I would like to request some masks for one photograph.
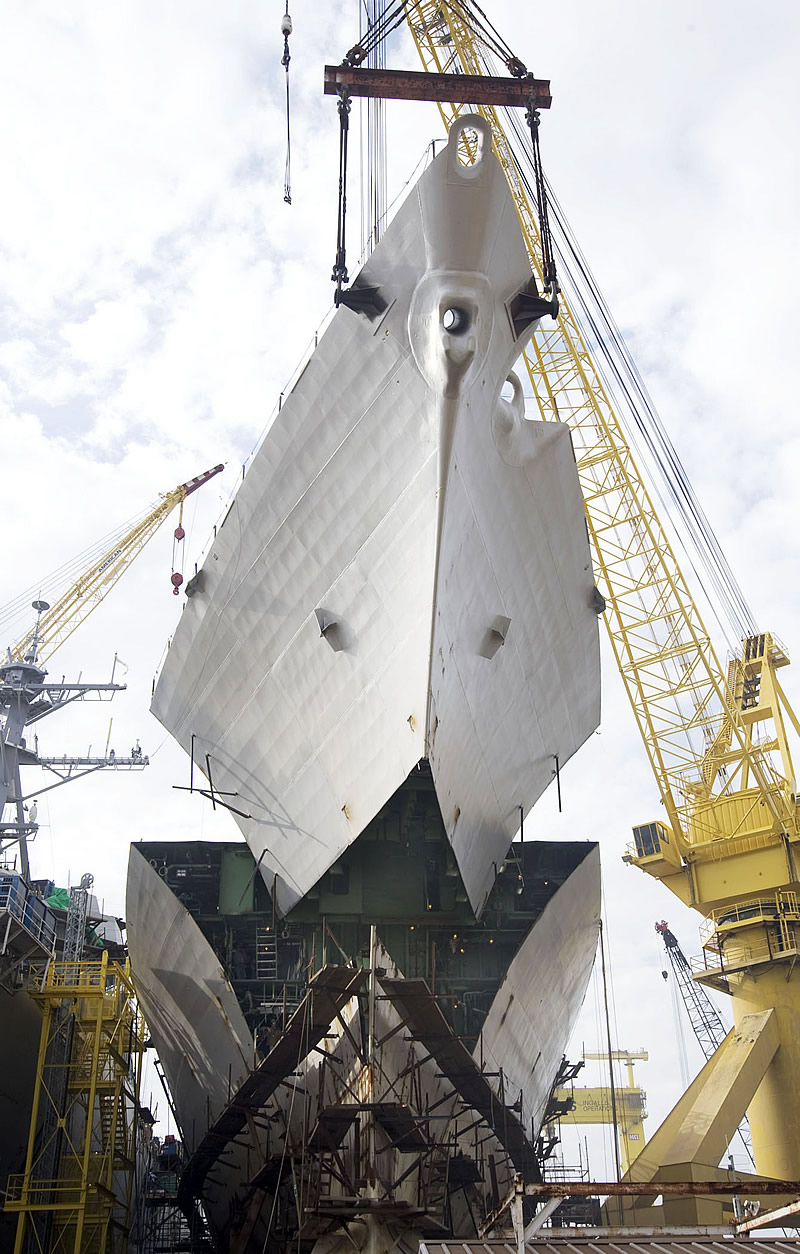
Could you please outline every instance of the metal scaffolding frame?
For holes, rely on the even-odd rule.
[[[43,1019],[25,1170],[9,1177],[5,1209],[18,1214],[15,1254],[125,1254],[130,1223],[135,1179],[136,1139],[145,1032],[128,965],[110,961],[105,953],[100,961],[60,961],[31,972],[35,983],[29,992],[43,1003]]]

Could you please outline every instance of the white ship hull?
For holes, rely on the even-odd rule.
[[[186,1144],[190,1151],[252,1069],[254,1064],[253,1039],[222,965],[190,915],[134,845],[130,854],[127,887],[127,933],[128,949],[139,997],[158,1047],[158,1055],[166,1069],[175,1101],[179,1107]]]
[[[538,1173],[534,1141],[591,970],[599,913],[599,860],[595,846],[511,844],[522,818],[600,719],[597,599],[570,433],[561,425],[528,422],[514,366],[541,310],[514,206],[483,120],[463,117],[377,246],[270,429],[195,581],[155,691],[153,710],[232,805],[253,859],[239,894],[223,888],[235,870],[227,854],[193,845],[178,879],[173,847],[147,846],[154,865],[132,849],[127,935],[143,1007],[169,1079],[191,1157],[181,1185],[183,1206],[202,1196],[215,1229],[236,1250],[327,1249],[341,1240],[367,1247],[378,1231],[471,1233],[473,1207],[490,1208],[515,1171]],[[477,161],[463,166],[458,144],[465,127],[477,134]],[[203,931],[172,892],[183,892]],[[251,1059],[248,1029],[260,1047]]]
[[[483,153],[474,167],[460,165],[455,134],[398,213],[353,287],[368,294],[366,313],[341,306],[292,393],[275,419],[193,586],[155,691],[153,711],[221,790],[236,793],[237,820],[282,915],[291,909],[356,839],[422,758],[429,760],[448,837],[473,910],[479,914],[521,818],[599,722],[599,647],[591,561],[569,430],[558,424],[527,423],[512,367],[534,326],[519,309],[533,279],[513,203],[480,119],[463,120],[481,133]],[[511,400],[500,396],[510,378]]]

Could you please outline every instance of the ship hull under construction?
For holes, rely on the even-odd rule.
[[[196,577],[154,693],[153,712],[191,755],[193,782],[204,772],[206,796],[231,809],[247,844],[218,858],[205,847],[149,846],[132,850],[127,907],[130,951],[144,1009],[173,1091],[190,1158],[180,1191],[186,1210],[201,1198],[223,1247],[236,1252],[345,1243],[376,1248],[421,1231],[471,1234],[517,1172],[536,1177],[535,1140],[591,967],[599,912],[599,863],[595,846],[514,841],[537,799],[599,722],[598,598],[570,434],[562,424],[529,422],[514,364],[551,302],[540,297],[508,187],[483,119],[465,115],[399,211],[337,309],[317,349],[273,422]]]
[[[582,501],[569,430],[559,423],[528,422],[514,365],[537,323],[542,309],[513,202],[483,119],[465,117],[407,199],[349,291],[354,308],[342,304],[266,436],[195,579],[156,686],[152,709],[228,802],[282,915],[296,905],[371,821],[421,759],[430,765],[452,854],[475,914],[480,915],[519,822],[600,720],[598,609]],[[475,164],[462,165],[459,147],[465,132],[478,137]]]
[[[240,845],[144,844],[131,849],[127,903],[130,952],[145,1016],[168,1079],[188,1156],[180,1200],[188,1212],[199,1198],[223,1249],[252,1252],[298,1242],[300,1248],[328,1248],[339,1239],[362,1246],[368,1232],[416,1237],[437,1232],[468,1237],[510,1184],[514,1172],[537,1176],[536,1144],[558,1068],[586,988],[596,946],[600,904],[599,853],[594,844],[535,842],[515,847],[500,872],[482,921],[475,921],[460,883],[441,870],[441,894],[436,912],[425,910],[425,876],[418,845],[436,860],[446,842],[435,843],[425,813],[404,848],[388,849],[384,820],[374,825],[347,855],[351,892],[339,893],[340,865],[308,900],[276,925],[272,903],[255,875],[255,862]],[[374,861],[381,855],[419,867],[416,904],[398,876],[395,912],[388,916]],[[420,780],[415,778],[401,790],[390,815],[410,800],[419,812]],[[356,880],[363,915],[351,914]]]

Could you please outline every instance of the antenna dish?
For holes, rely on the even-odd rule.
[[[38,613],[42,613],[50,609],[50,604],[43,600],[39,599],[32,602],[32,606]]]

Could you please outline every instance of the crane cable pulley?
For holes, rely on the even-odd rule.
[[[179,595],[180,588],[183,582],[183,555],[184,551],[182,543],[186,534],[182,524],[184,501],[180,501],[178,524],[174,530],[173,535],[172,565],[171,582],[174,596]]]
[[[286,85],[286,134],[287,138],[285,172],[284,201],[291,206],[291,150],[290,127],[290,100],[289,67],[291,58],[289,48],[289,38],[293,29],[293,23],[288,11],[288,0],[287,1],[286,10],[281,20],[280,29],[284,39],[284,48],[281,63],[285,67]]]
[[[527,67],[512,51],[510,46],[490,20],[485,12],[475,0],[444,0],[444,7],[451,9],[457,18],[464,22],[475,40],[483,44],[497,55],[513,77],[522,79],[528,75]]]
[[[441,10],[450,9],[457,18],[465,23],[475,38],[483,42],[499,56],[512,77],[523,78],[529,73],[523,62],[514,55],[510,47],[491,22],[482,8],[473,0],[443,0],[437,21],[445,20]],[[380,16],[368,29],[364,37],[348,51],[342,63],[355,68],[362,64],[378,45],[385,41],[389,34],[409,19],[406,0],[394,0],[394,4],[387,4]]]

